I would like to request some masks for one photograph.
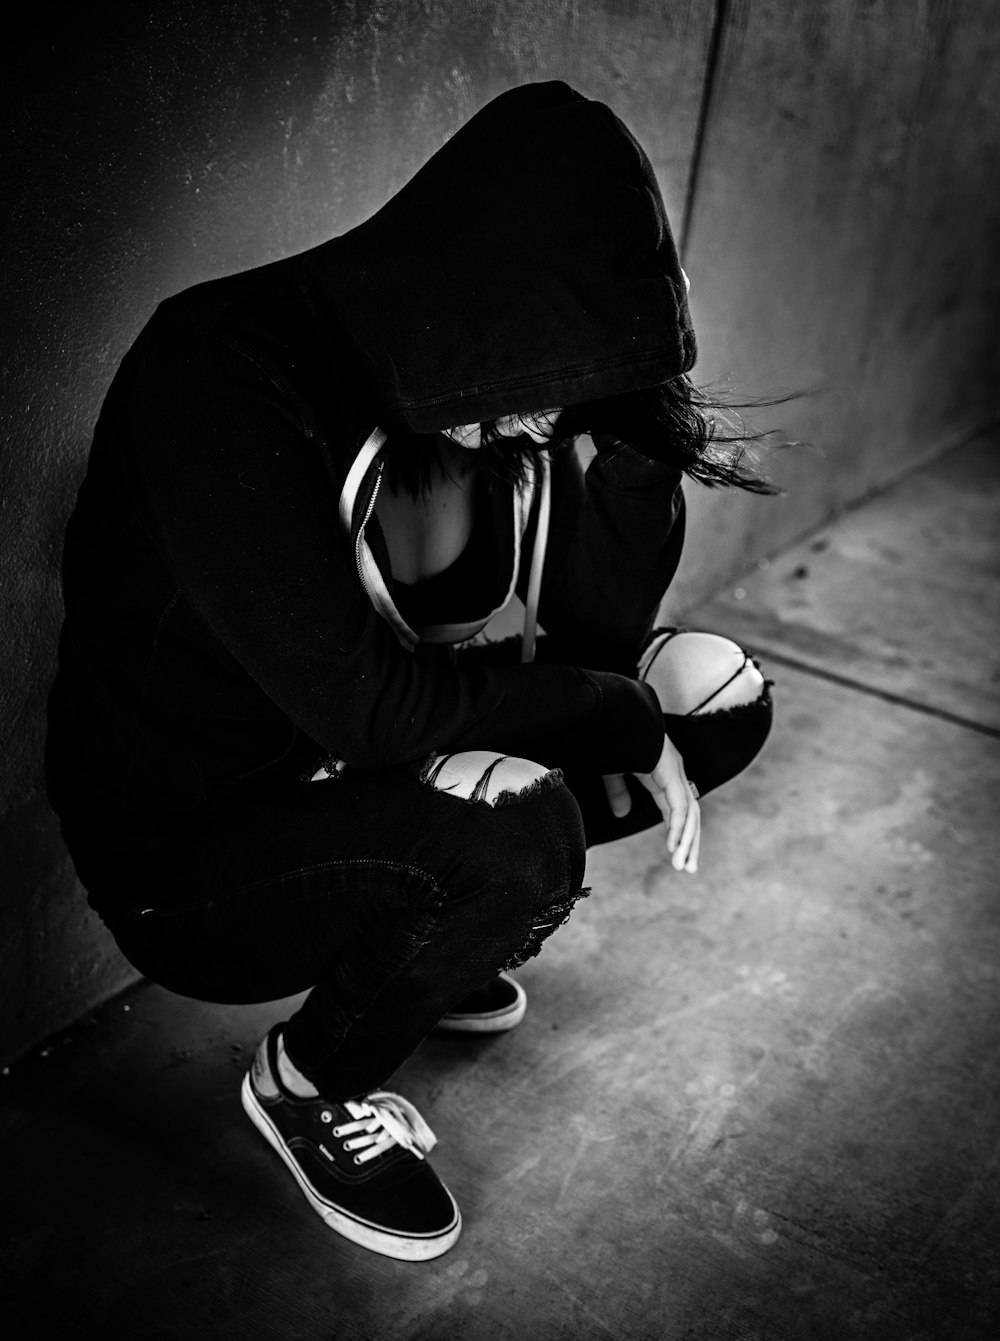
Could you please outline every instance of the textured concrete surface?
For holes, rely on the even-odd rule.
[[[759,567],[754,577],[698,607],[699,619],[726,628],[733,636],[765,647],[774,658],[971,725],[1000,731],[1000,672],[996,656],[1000,614],[1000,475],[996,464],[1000,441],[995,433],[980,436],[905,479],[895,489],[848,513]]]
[[[976,506],[1000,480],[1000,462],[984,445],[954,455],[821,534],[825,545],[786,558],[814,565],[787,588],[814,598],[779,602],[781,565],[749,575],[732,610],[762,610],[758,649],[767,660],[768,610],[780,605],[781,649],[801,648],[822,611],[830,623],[804,666],[770,664],[780,716],[771,742],[755,769],[706,802],[702,868],[693,880],[671,873],[659,835],[643,835],[591,854],[592,896],[522,975],[530,1013],[513,1034],[477,1042],[432,1037],[393,1082],[424,1111],[441,1140],[433,1160],[463,1205],[466,1229],[455,1250],[432,1264],[404,1265],[368,1254],[327,1232],[239,1109],[238,1082],[259,1034],[289,1007],[209,1008],[151,987],[133,989],[3,1076],[0,1283],[5,1334],[20,1341],[55,1327],[76,1338],[335,1338],[339,1341],[565,1341],[605,1337],[666,1341],[993,1341],[1000,1309],[1000,1060],[1000,842],[996,820],[1000,751],[982,686],[995,680],[995,649],[977,636],[941,652],[936,631],[967,637],[966,619],[993,598],[997,549]],[[885,647],[859,635],[860,659],[838,647],[863,606],[908,663],[901,681],[868,680]],[[886,566],[920,575],[929,535],[965,538],[938,571],[961,572],[961,582],[885,582]],[[943,665],[964,721],[936,715]],[[726,628],[725,609],[688,612],[689,624]],[[882,549],[856,540],[879,533]]]
[[[835,0],[831,3],[729,0],[717,7],[724,17],[709,97],[684,257],[700,351],[697,375],[743,397],[811,393],[754,419],[768,418],[819,450],[775,461],[775,471],[790,493],[778,508],[716,497],[701,501],[717,527],[713,546],[699,546],[699,564],[681,579],[713,573],[722,585],[748,555],[773,554],[819,521],[956,441],[955,428],[990,421],[998,379],[996,240],[1000,201],[992,176],[1000,165],[1000,121],[988,109],[1000,64],[1000,23],[996,7],[975,0],[939,5],[901,5],[892,0]],[[970,120],[992,125],[988,147],[968,135]],[[981,381],[995,390],[984,402],[973,389]]]

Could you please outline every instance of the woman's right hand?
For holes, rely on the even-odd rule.
[[[652,794],[667,824],[667,846],[672,855],[671,864],[675,870],[696,873],[700,846],[700,807],[694,785],[687,780],[682,755],[666,736],[659,760],[652,773],[635,775],[640,783]]]
[[[667,825],[667,846],[672,855],[671,864],[678,871],[696,872],[700,846],[700,808],[694,785],[687,780],[682,757],[669,738],[665,737],[659,760],[651,774],[633,774],[655,799]],[[612,812],[621,817],[628,813],[631,804],[623,775],[606,775],[604,780]]]

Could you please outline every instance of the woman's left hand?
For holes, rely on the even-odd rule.
[[[696,872],[700,846],[700,807],[693,785],[686,778],[682,756],[666,737],[659,761],[651,773],[633,775],[653,796],[668,826],[667,847],[672,854],[671,865],[678,871]],[[620,819],[631,810],[631,800],[623,774],[603,775],[611,811]]]

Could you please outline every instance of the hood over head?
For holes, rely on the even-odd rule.
[[[395,196],[369,220],[308,254],[315,278],[354,342],[387,421],[421,434],[527,410],[563,407],[662,383],[690,369],[697,352],[678,256],[652,166],[632,134],[606,105],[586,98],[559,81],[515,87],[494,99],[462,126]]]

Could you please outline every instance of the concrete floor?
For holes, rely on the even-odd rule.
[[[757,649],[777,682],[778,726],[757,767],[706,803],[702,867],[697,879],[672,875],[659,835],[642,835],[591,855],[592,897],[521,976],[531,998],[526,1022],[510,1035],[478,1042],[432,1037],[394,1080],[438,1131],[435,1164],[462,1204],[466,1228],[456,1249],[431,1264],[401,1264],[366,1253],[327,1231],[241,1112],[237,1086],[259,1034],[288,1006],[208,1007],[141,985],[16,1066],[1,1081],[0,1331],[9,1339],[61,1333],[72,1338],[335,1338],[339,1341],[554,1341],[609,1337],[685,1341],[985,1341],[1000,1336],[1000,889],[998,851],[1000,697],[996,665],[1000,468],[995,443],[980,440],[952,453],[746,578],[738,592],[689,614],[688,625],[729,631]]]

